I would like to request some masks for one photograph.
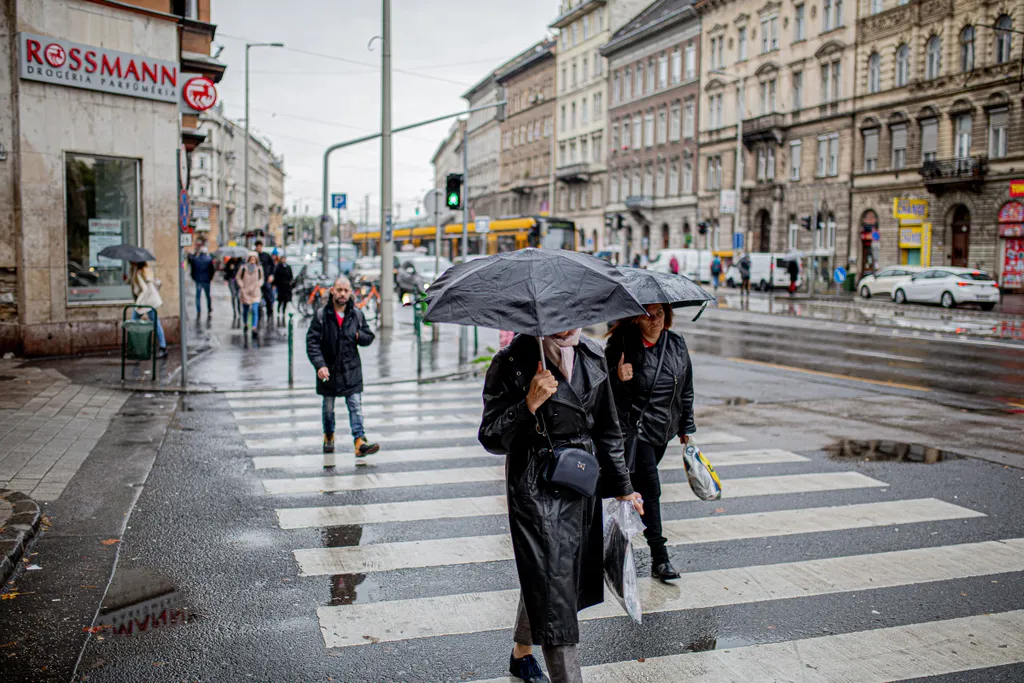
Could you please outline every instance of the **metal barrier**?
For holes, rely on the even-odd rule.
[[[293,388],[294,384],[294,366],[293,362],[294,348],[294,313],[288,312],[288,384],[289,388]]]

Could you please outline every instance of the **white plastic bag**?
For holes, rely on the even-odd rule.
[[[631,502],[610,499],[604,502],[604,560],[605,582],[619,603],[637,624],[641,623],[642,611],[639,598],[636,569],[632,549],[631,539],[645,528],[640,517],[633,507]]]
[[[687,476],[690,486],[696,496],[704,501],[719,500],[722,496],[722,487],[720,479],[711,464],[701,451],[695,440],[691,437],[684,449],[683,458]]]

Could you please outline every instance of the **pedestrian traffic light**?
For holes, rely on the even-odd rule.
[[[706,235],[708,231],[708,225],[706,221],[702,221],[698,223],[698,232],[702,235]]]
[[[813,221],[813,217],[809,215],[801,218],[801,226],[806,230],[810,232]]]
[[[445,195],[447,208],[452,209],[461,209],[463,204],[462,197],[463,175],[459,174],[448,174],[446,180],[446,191]]]

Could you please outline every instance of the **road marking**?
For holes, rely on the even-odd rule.
[[[504,456],[495,456],[485,451],[481,445],[472,446],[424,449],[411,449],[391,451],[385,450],[372,457],[372,461],[363,465],[387,464],[411,462],[425,462],[479,457],[492,459]],[[318,469],[322,467],[324,457],[320,454],[314,455],[256,456],[252,458],[255,469]],[[702,446],[731,444],[745,442],[744,438],[723,432],[710,431],[701,435],[699,441]],[[364,471],[361,465],[356,471]],[[340,470],[336,470],[334,474],[341,474]],[[716,456],[708,454],[712,459]]]
[[[388,443],[413,442],[423,445],[440,442],[468,441],[477,442],[478,430],[474,429],[450,429],[443,432],[426,434],[420,430],[391,432],[384,430],[384,438],[378,438],[371,434],[372,440],[380,443],[382,448],[386,448]],[[319,433],[314,435],[273,438],[267,439],[245,439],[246,448],[256,450],[262,449],[285,450],[295,448],[308,448],[322,445],[322,437]],[[339,427],[343,432],[347,426],[344,419],[339,422]],[[338,443],[344,443],[344,438],[337,438]]]
[[[417,427],[434,430],[441,429],[448,425],[479,425],[481,421],[480,416],[459,414],[455,415],[429,415],[383,418],[384,419],[365,418],[364,422],[366,429],[387,432],[389,428],[399,427],[400,428]],[[239,434],[254,434],[277,433],[297,431],[316,432],[322,431],[322,419],[308,421],[246,422],[238,423]],[[336,418],[340,416],[336,410]]]
[[[665,521],[662,532],[672,546],[783,536],[986,516],[981,513],[935,499],[915,499],[911,500],[719,516]],[[327,575],[391,571],[401,569],[473,564],[514,559],[511,537],[507,534],[451,538],[332,548],[297,549],[293,552],[303,576]]]
[[[482,408],[482,400],[479,395],[463,394],[440,394],[433,396],[427,396],[402,394],[393,396],[383,396],[363,397],[362,404],[365,408],[369,406],[415,405],[431,406],[437,408],[463,408],[470,403],[478,408]],[[311,393],[303,397],[290,398],[278,402],[279,405],[292,408],[301,407],[321,407],[323,398]],[[228,401],[228,407],[234,410],[249,410],[266,409],[269,399],[233,399]],[[343,408],[344,400],[339,397],[336,402],[338,408]]]
[[[832,373],[766,362],[735,357],[731,357],[726,360],[752,365],[819,376],[856,382],[923,392],[931,392],[930,388],[914,385],[905,384],[888,381],[876,380]]]
[[[1023,610],[921,623],[798,640],[651,658],[584,667],[583,678],[587,683],[616,683],[650,681],[802,681],[808,683],[822,683],[841,680],[845,683],[882,683],[888,681],[924,678],[1024,662],[1024,639],[1019,638],[1024,625]],[[475,683],[508,683],[511,679],[504,677]]]
[[[507,514],[506,495],[409,501],[360,505],[276,509],[280,528],[286,529],[417,521]],[[855,472],[818,473],[727,479],[726,497],[732,499],[768,495],[792,494],[889,486],[888,484]],[[662,485],[662,502],[693,502],[697,500],[686,483]]]
[[[881,352],[861,350],[851,349],[843,349],[844,354],[877,358],[916,363],[925,363],[924,359]]]
[[[363,396],[370,396],[396,394],[409,395],[434,395],[455,392],[475,392],[479,396],[484,385],[476,383],[439,383],[418,385],[414,382],[383,385],[364,385]],[[244,390],[220,392],[219,395],[232,399],[237,398],[262,397],[273,398],[304,397],[316,392],[316,386],[311,384],[306,387],[288,389]]]
[[[309,493],[362,490],[371,489],[494,481],[505,481],[504,465],[487,467],[430,470],[388,473],[365,473],[345,475],[272,479],[262,479],[266,493],[275,494]],[[716,468],[740,465],[772,464],[808,461],[805,457],[778,448],[752,451],[727,452],[707,455]],[[659,467],[661,471],[683,469],[682,457],[664,459]]]
[[[640,601],[646,614],[682,611],[897,587],[1024,571],[1024,538],[869,554],[688,573],[670,586],[643,576],[639,579]],[[511,629],[519,599],[519,589],[347,605],[320,607],[317,611],[326,647],[344,647],[438,636]],[[609,595],[604,603],[580,612],[581,621],[623,616],[624,612]],[[797,676],[774,679],[822,683],[838,679],[827,674],[831,663],[818,668],[822,675],[809,679],[810,668]],[[886,657],[895,653],[902,640],[885,639]],[[763,673],[723,680],[769,681]],[[895,675],[887,669],[885,677],[876,679],[879,683],[909,676]],[[640,681],[700,680],[655,676]],[[1020,644],[1022,623],[1011,632]],[[966,639],[941,640],[966,647]],[[848,652],[835,661],[846,661],[851,658]],[[970,630],[976,635],[989,629]]]
[[[448,403],[438,404],[434,402],[369,406],[363,408],[368,420],[377,417],[392,419],[422,416],[447,416],[460,414],[464,411],[477,415],[482,414],[482,405],[479,399],[461,403]],[[321,404],[311,407],[287,408],[268,410],[233,410],[233,416],[239,423],[256,420],[290,420],[319,418],[322,413]],[[346,415],[344,402],[339,400],[336,404],[336,414]]]

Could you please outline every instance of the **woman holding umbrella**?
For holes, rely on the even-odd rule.
[[[696,430],[693,407],[694,394],[691,360],[683,337],[672,331],[673,309],[667,302],[646,305],[647,314],[617,321],[611,327],[604,355],[610,368],[614,368],[611,385],[619,417],[623,425],[625,450],[632,486],[643,497],[645,511],[643,515],[644,531],[652,556],[652,576],[664,582],[681,578],[670,562],[662,529],[658,467],[671,440],[677,437],[683,445]]]
[[[240,267],[236,275],[236,279],[239,285],[239,294],[242,307],[243,326],[244,334],[248,333],[250,322],[249,314],[251,309],[252,314],[251,325],[253,339],[258,336],[259,310],[263,295],[262,289],[265,279],[264,271],[260,263],[259,254],[255,251],[250,251],[247,257],[246,263]]]
[[[145,316],[150,319],[155,319],[157,339],[159,349],[157,357],[164,358],[168,356],[167,345],[164,330],[155,309],[162,305],[162,299],[159,293],[158,282],[148,264],[144,261],[131,261],[130,266],[130,273],[129,280],[136,305],[153,307],[154,310],[146,311]],[[140,320],[142,315],[137,308],[132,315],[133,320]]]

